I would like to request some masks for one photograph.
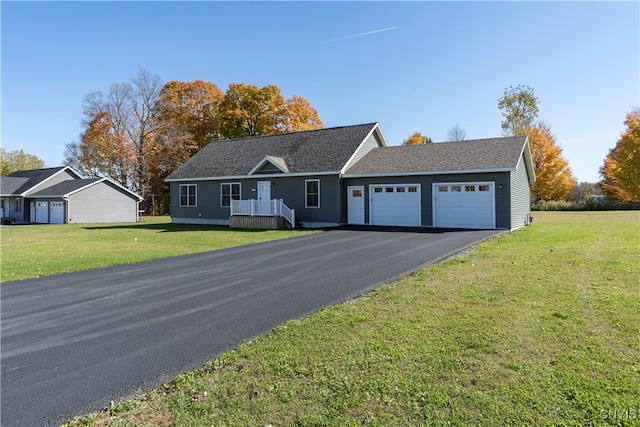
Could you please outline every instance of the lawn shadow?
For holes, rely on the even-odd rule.
[[[248,232],[263,232],[268,230],[250,229],[233,229],[225,225],[190,224],[166,223],[150,223],[141,222],[133,224],[106,225],[92,226],[85,226],[84,229],[89,230],[107,230],[105,229],[115,230],[129,229],[136,230],[154,230],[163,233],[181,232],[204,231],[237,232],[237,231]]]

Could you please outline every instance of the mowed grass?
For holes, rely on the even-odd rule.
[[[638,425],[640,416],[640,213],[634,212],[537,212],[532,226],[484,242],[465,255],[425,268],[411,276],[384,286],[362,298],[283,325],[150,392],[73,422],[67,425],[124,426],[446,426],[539,426]]]
[[[308,234],[316,231],[304,230],[271,230],[267,231],[247,230],[234,230],[220,226],[172,224],[169,217],[149,217],[140,222],[125,224],[81,224],[1,226],[0,231],[0,280],[4,282],[123,264],[207,251]]]

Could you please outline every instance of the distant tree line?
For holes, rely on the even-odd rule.
[[[82,107],[84,128],[79,141],[65,145],[64,162],[86,176],[95,177],[108,176],[141,195],[146,201],[147,213],[167,213],[169,208],[169,189],[163,178],[212,141],[314,129],[324,127],[317,112],[305,98],[295,95],[288,99],[284,98],[279,87],[270,84],[261,88],[250,84],[231,83],[225,93],[213,83],[201,80],[191,82],[171,81],[163,84],[159,76],[141,68],[136,76],[125,82],[112,84],[104,91],[91,92],[84,97]],[[153,200],[157,206],[150,206]]]
[[[539,100],[530,86],[519,85],[506,88],[502,96],[498,100],[498,106],[503,116],[501,127],[504,136],[528,136],[537,181],[531,185],[532,206],[536,209],[557,210],[616,209],[640,207],[640,108],[627,114],[625,123],[627,129],[606,157],[600,171],[601,181],[597,183],[578,183],[572,173],[568,163],[562,154],[562,149],[558,144],[549,124],[537,119],[539,110],[538,105]],[[416,131],[403,141],[402,145],[410,145],[432,143],[432,139]],[[467,133],[458,124],[447,131],[447,141],[460,141],[466,139]]]

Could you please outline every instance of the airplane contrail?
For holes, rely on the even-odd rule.
[[[328,42],[332,42],[351,38],[359,37],[376,33],[388,31],[398,28],[394,26],[394,27],[385,28],[362,33],[355,34],[343,37],[337,38],[330,40],[328,40]]]

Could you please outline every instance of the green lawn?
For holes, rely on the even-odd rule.
[[[72,425],[153,426],[372,426],[453,425],[501,426],[546,425],[551,426],[638,425],[640,418],[640,220],[639,212],[537,212],[533,225],[477,245],[470,253],[426,268],[412,276],[384,286],[362,298],[286,324],[211,361],[197,371],[186,373],[153,391],[68,424]]]
[[[227,227],[218,226],[170,224],[170,217],[153,217],[137,223],[123,224],[83,224],[4,226],[0,227],[0,281],[5,282],[49,275],[189,254],[313,233],[315,231],[303,230],[265,231],[247,230],[231,230]]]

